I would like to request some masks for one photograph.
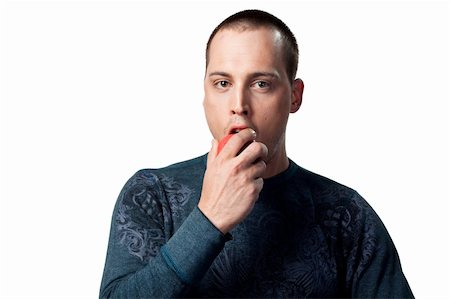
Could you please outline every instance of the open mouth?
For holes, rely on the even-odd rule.
[[[243,130],[247,128],[246,126],[242,126],[238,127],[235,127],[231,128],[231,131],[230,129],[229,134],[235,134],[239,133],[242,129]]]

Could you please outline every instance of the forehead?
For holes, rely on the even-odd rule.
[[[278,67],[282,66],[283,41],[280,33],[276,30],[264,27],[252,28],[241,29],[228,28],[219,30],[211,42],[209,53],[208,69],[217,67],[221,68],[225,67],[234,68],[238,67],[241,68],[253,66],[254,67]]]

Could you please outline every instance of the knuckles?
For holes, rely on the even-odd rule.
[[[262,159],[265,159],[267,156],[267,148],[263,143],[259,142],[251,142],[253,143],[249,144],[247,148],[253,155]]]
[[[241,172],[242,174],[242,165],[240,163],[236,163],[231,167],[230,172],[230,174],[233,176],[238,176]]]
[[[258,179],[253,181],[249,188],[249,196],[253,198],[254,198],[255,201],[258,197],[260,192],[261,192],[263,185],[263,179],[261,178]]]

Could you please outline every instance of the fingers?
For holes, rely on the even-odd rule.
[[[263,187],[264,182],[263,178],[259,177],[259,178],[255,180],[255,182],[257,190],[258,196],[261,191]]]
[[[255,180],[256,178],[256,180],[260,179],[263,175],[266,169],[266,164],[263,160],[259,160],[253,164],[249,170],[249,178]]]
[[[262,160],[266,160],[268,153],[268,149],[266,145],[262,143],[255,141],[256,137],[256,133],[252,128],[248,128],[233,135],[225,145],[224,145],[220,155],[216,155],[221,157],[222,159],[237,158],[236,162],[242,166],[247,167],[252,165],[257,161]],[[214,156],[212,153],[220,146],[218,141],[214,140],[212,149],[208,158],[208,164],[212,161]]]
[[[258,142],[253,142],[246,147],[240,154],[237,158],[247,165],[253,164],[256,162],[261,160],[264,161],[266,160],[268,153],[268,149],[266,145],[262,143]]]
[[[218,141],[214,139],[213,138],[211,148],[208,154],[207,161],[207,168],[214,159],[216,155],[217,151],[218,143]]]
[[[254,131],[250,129],[245,129],[234,135],[224,147],[220,154],[216,154],[219,146],[219,141],[213,139],[207,161],[207,169],[204,176],[202,191],[198,206],[205,215],[218,229],[224,233],[229,231],[244,219],[251,211],[263,187],[264,182],[263,177],[266,170],[266,165],[265,161],[268,151],[266,146],[259,142],[255,142],[256,135]]]
[[[247,128],[233,135],[233,136],[223,148],[224,149],[220,152],[223,152],[223,156],[228,157],[234,157],[240,154],[241,150],[243,149],[246,144],[249,144],[253,142],[256,138],[256,133],[253,129]]]

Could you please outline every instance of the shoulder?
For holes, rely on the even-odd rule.
[[[206,166],[206,162],[207,156],[203,155],[198,157],[188,160],[172,164],[168,166],[160,168],[148,168],[142,169],[138,171],[132,176],[130,180],[136,180],[152,178],[160,178],[161,176],[184,177],[189,174],[200,172],[204,172]]]
[[[116,230],[116,237],[119,243],[126,246],[131,254],[145,260],[156,254],[157,250],[173,232],[173,222],[182,220],[190,210],[189,200],[195,197],[197,178],[193,173],[202,172],[205,156],[170,165],[162,168],[148,168],[137,171],[125,184],[117,200],[113,217],[113,225]]]
[[[297,166],[297,173],[296,177],[297,181],[304,185],[314,197],[318,197],[322,200],[330,200],[332,201],[338,198],[352,197],[358,194],[354,189],[333,180],[329,178],[306,169],[300,166]]]
[[[355,204],[361,206],[361,208],[368,207],[367,203],[358,192],[351,188],[322,175],[313,172],[302,167],[296,165],[295,185],[302,190],[302,193],[308,196],[312,203],[318,211],[328,208],[334,207],[351,206]]]
[[[347,275],[346,274],[347,285],[351,284],[350,280],[360,276],[363,271],[371,264],[373,264],[373,259],[381,254],[395,254],[395,248],[385,227],[382,221],[370,205],[358,192],[351,188],[327,178],[304,169],[300,169],[299,174],[307,183],[312,203],[314,207],[314,214],[315,222],[321,229],[328,244],[333,250],[336,259],[337,265],[341,270],[346,269]]]
[[[122,190],[122,193],[135,193],[150,188],[156,188],[161,187],[161,183],[166,181],[170,178],[177,181],[183,181],[191,179],[197,174],[204,172],[206,167],[206,154],[192,159],[173,164],[160,168],[146,168],[138,170],[126,183]]]
[[[293,185],[302,196],[309,201],[314,210],[314,215],[317,220],[321,220],[325,216],[338,213],[351,214],[357,214],[366,209],[370,209],[369,205],[357,191],[349,187],[324,176],[311,171],[296,165],[296,173],[293,179],[294,179]]]
[[[119,197],[123,200],[130,199],[136,204],[136,197],[148,197],[150,192],[151,198],[161,198],[158,193],[166,189],[176,188],[183,189],[183,186],[190,185],[191,181],[197,178],[205,171],[206,165],[206,154],[195,158],[160,168],[146,168],[138,171],[128,180],[123,188]]]
[[[300,167],[299,166],[298,177],[300,184],[304,184],[307,189],[315,211],[316,222],[329,231],[339,230],[341,232],[346,229],[353,231],[360,231],[364,225],[374,221],[377,216],[366,200],[355,190],[349,187],[324,176],[315,173]]]
[[[205,166],[206,156],[201,156],[196,158],[167,166],[162,168],[148,168],[137,171],[126,183],[121,191],[116,204],[116,210],[129,212],[135,210],[144,212],[147,214],[155,215],[155,211],[158,210],[157,216],[160,216],[165,205],[171,204],[172,199],[185,202],[188,198],[192,189],[196,188],[198,177],[197,173],[203,173]]]
[[[330,243],[339,240],[339,246],[346,251],[350,251],[364,239],[369,248],[371,244],[380,234],[387,235],[383,224],[376,213],[369,204],[358,192],[351,188],[326,177],[312,172],[301,167],[299,167],[296,177],[297,184],[302,186],[305,191],[313,208],[313,214],[314,222],[319,226]],[[344,252],[345,255],[350,252]]]

